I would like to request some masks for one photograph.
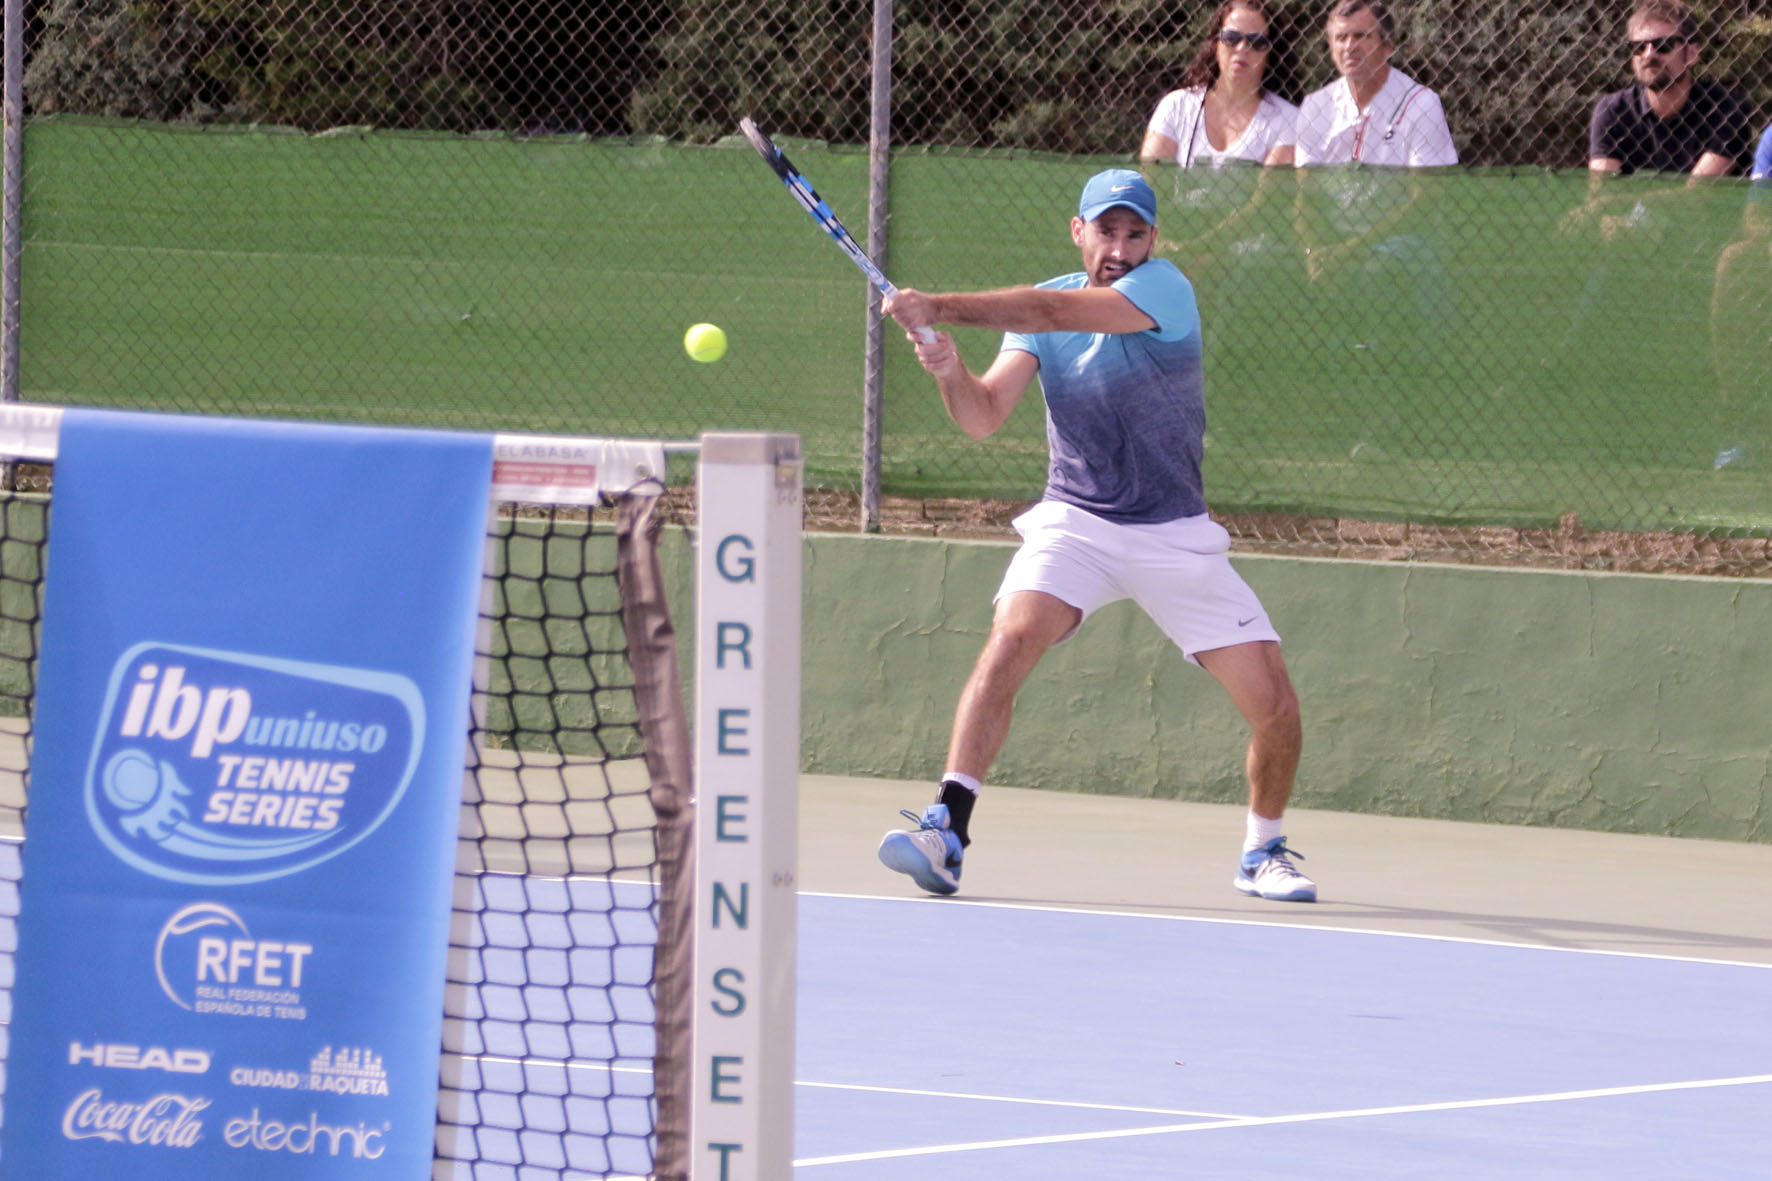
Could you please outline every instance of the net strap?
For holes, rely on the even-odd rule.
[[[688,1178],[692,1074],[691,1041],[693,1015],[692,916],[694,852],[691,743],[680,678],[675,633],[667,607],[657,545],[663,522],[657,496],[632,495],[621,498],[617,514],[618,566],[625,631],[655,815],[660,887],[657,941],[654,956],[656,1035],[654,1085],[657,1107],[655,1170],[656,1181],[684,1181]]]

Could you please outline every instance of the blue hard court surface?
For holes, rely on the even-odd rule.
[[[883,1178],[1003,1179],[1228,1177],[1267,1172],[1299,1178],[1589,1177],[1772,1178],[1772,967],[1589,952],[1275,924],[924,899],[802,895],[796,1175],[843,1181]]]

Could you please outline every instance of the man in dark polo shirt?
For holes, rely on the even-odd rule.
[[[1696,37],[1698,24],[1682,0],[1640,0],[1628,21],[1628,49],[1636,85],[1604,96],[1595,106],[1590,126],[1589,168],[1596,172],[1662,171],[1721,177],[1739,172],[1748,159],[1751,130],[1747,105],[1720,85],[1692,76],[1700,51]]]

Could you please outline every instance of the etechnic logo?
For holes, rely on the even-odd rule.
[[[377,1160],[387,1151],[383,1140],[392,1128],[386,1121],[376,1127],[360,1121],[356,1126],[323,1124],[317,1112],[312,1112],[300,1123],[289,1123],[263,1117],[256,1105],[249,1116],[228,1119],[223,1128],[223,1139],[230,1148],[245,1148],[303,1156],[364,1159]]]
[[[123,861],[157,878],[195,884],[235,884],[268,880],[311,867],[344,851],[378,828],[404,795],[420,755],[425,725],[421,695],[410,679],[393,673],[146,642],[126,651],[113,670],[85,782],[85,806],[95,834]]]

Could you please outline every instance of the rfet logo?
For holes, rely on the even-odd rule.
[[[414,683],[399,674],[147,642],[123,654],[112,673],[85,782],[85,806],[94,831],[123,861],[153,876],[186,883],[229,884],[260,881],[296,872],[336,855],[376,830],[403,796],[418,761],[425,723],[422,699]]]

